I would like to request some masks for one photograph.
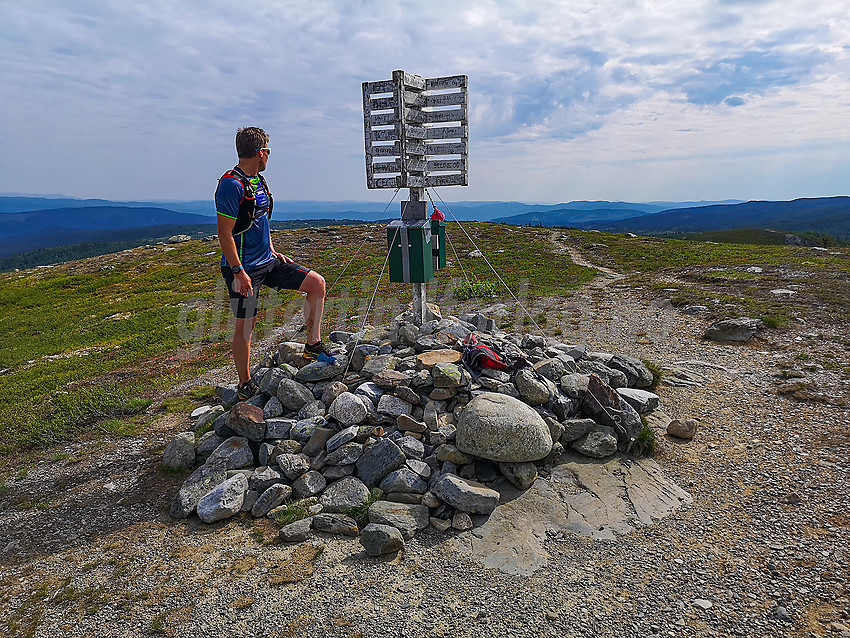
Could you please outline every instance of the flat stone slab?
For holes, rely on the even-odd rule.
[[[596,539],[611,539],[656,522],[683,505],[692,503],[691,496],[665,476],[658,464],[648,459],[622,459],[618,456],[604,461],[599,461],[567,453],[548,478],[538,478],[528,491],[522,492],[509,483],[500,486],[501,503],[483,525],[474,529],[467,535],[453,540],[457,548],[477,558],[483,565],[514,575],[529,575],[548,565],[548,554],[544,548],[547,532],[571,532]]]

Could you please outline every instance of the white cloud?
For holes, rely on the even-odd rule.
[[[216,177],[233,162],[232,138],[238,125],[258,123],[272,133],[275,152],[268,169],[278,197],[380,199],[389,193],[368,193],[363,182],[360,82],[387,78],[396,67],[429,76],[464,73],[470,76],[472,186],[448,192],[458,199],[678,198],[683,197],[750,197],[747,184],[755,184],[765,196],[807,186],[795,176],[812,174],[810,184],[823,182],[811,168],[824,164],[823,175],[833,175],[847,144],[850,28],[843,2],[779,0],[761,2],[677,1],[515,1],[430,2],[265,0],[240,8],[229,2],[31,0],[0,7],[0,68],[8,97],[0,105],[4,151],[0,164],[0,191],[64,192],[82,196],[203,198],[210,194]],[[822,187],[838,195],[846,186],[836,178]],[[39,149],[36,171],[27,161],[35,144]]]

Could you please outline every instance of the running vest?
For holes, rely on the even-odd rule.
[[[238,167],[234,167],[223,175],[219,180],[229,177],[241,182],[243,189],[243,194],[239,206],[237,218],[232,231],[232,236],[237,236],[249,229],[257,218],[265,214],[271,219],[273,208],[273,198],[262,175],[258,174],[259,179],[264,189],[268,199],[268,205],[264,207],[258,207],[256,201],[256,195],[254,188],[249,179]]]

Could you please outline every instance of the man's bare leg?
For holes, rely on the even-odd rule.
[[[251,336],[255,325],[256,317],[249,318],[236,318],[235,329],[232,344],[232,351],[234,361],[239,378],[239,384],[240,386],[250,379],[249,365]]]
[[[323,277],[314,271],[310,271],[307,275],[300,286],[299,290],[307,295],[305,300],[304,311],[305,324],[307,335],[306,343],[313,344],[317,342],[321,339],[321,325],[323,314],[326,289],[326,283]]]

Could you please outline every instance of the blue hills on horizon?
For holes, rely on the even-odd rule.
[[[559,226],[649,234],[749,228],[769,228],[792,231],[815,231],[850,238],[850,197],[826,197],[774,202],[729,200],[705,202],[644,202],[576,201],[554,204],[529,204],[520,202],[478,201],[449,202],[444,210],[448,221],[486,221],[517,225]],[[0,214],[7,223],[0,225],[0,238],[8,238],[2,257],[37,249],[91,241],[99,241],[116,236],[130,237],[135,229],[149,237],[152,228],[160,230],[193,228],[198,232],[215,233],[215,212],[212,200],[122,202],[100,199],[15,195],[0,196]],[[275,202],[274,220],[283,222],[314,219],[374,222],[398,218],[400,204],[396,202],[388,208],[381,202],[280,200]]]

